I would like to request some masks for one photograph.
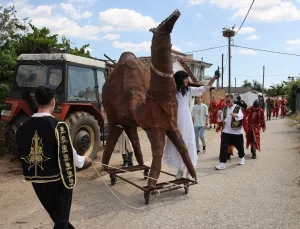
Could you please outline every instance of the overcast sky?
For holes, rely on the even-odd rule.
[[[106,54],[114,59],[118,59],[121,53],[127,50],[134,52],[138,56],[145,56],[150,55],[150,48],[152,35],[149,30],[170,15],[175,9],[179,9],[182,14],[175,26],[172,35],[173,48],[182,52],[186,52],[218,46],[226,45],[228,41],[223,37],[221,32],[224,27],[240,26],[253,0],[141,0],[66,0],[62,1],[54,0],[15,0],[11,1],[1,0],[5,7],[14,4],[20,18],[27,17],[39,28],[46,26],[54,33],[67,36],[77,47],[89,43],[92,56],[100,58],[104,58],[103,54]],[[256,0],[242,29],[234,39],[233,44],[247,47],[299,54],[300,46],[300,0]],[[266,66],[265,86],[269,86],[287,79],[288,75],[299,75],[300,71],[299,67],[300,57],[268,53],[232,47],[232,83],[237,77],[237,85],[240,86],[245,79],[251,80],[256,79],[262,81],[262,73],[263,65]],[[213,64],[212,68],[206,71],[206,75],[211,75],[221,63],[221,54],[225,55],[224,61],[226,65],[227,47],[194,53],[194,58],[200,60],[203,56],[203,60]],[[224,85],[228,85],[227,64]]]

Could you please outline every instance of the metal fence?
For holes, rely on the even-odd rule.
[[[296,95],[296,99],[295,104],[296,102],[295,107],[297,112],[300,112],[300,93],[297,93]]]

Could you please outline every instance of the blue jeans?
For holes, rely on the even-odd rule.
[[[200,151],[199,140],[199,135],[203,146],[205,146],[206,145],[205,140],[205,126],[194,126],[195,135],[196,145],[197,151]]]

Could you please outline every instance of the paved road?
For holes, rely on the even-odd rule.
[[[291,120],[274,120],[267,123],[267,132],[262,135],[262,152],[258,153],[258,160],[252,160],[249,151],[247,151],[245,166],[237,166],[238,158],[236,152],[232,160],[228,162],[227,169],[223,171],[217,171],[213,168],[218,162],[218,151],[221,137],[212,130],[208,131],[208,149],[206,154],[200,155],[197,170],[199,184],[191,187],[188,195],[184,195],[182,190],[161,194],[157,199],[152,198],[150,204],[146,208],[137,210],[125,206],[116,199],[105,186],[99,177],[97,178],[92,168],[79,174],[79,181],[74,193],[71,220],[75,227],[83,229],[110,228],[114,229],[119,228],[226,228],[300,228],[300,160],[299,147],[300,134],[291,124]],[[51,223],[48,217],[35,197],[30,185],[21,183],[21,175],[9,182],[0,187],[0,192],[5,194],[0,199],[0,228],[51,228]],[[145,207],[142,192],[134,187],[121,181],[111,188],[125,202],[137,208]],[[146,162],[150,162],[149,146],[144,133],[140,132],[143,148],[146,153]],[[126,175],[139,184],[146,184],[141,178],[141,173]],[[8,194],[5,185],[11,187],[12,192]],[[120,155],[114,155],[118,161]],[[108,176],[103,177],[109,183]],[[161,176],[162,180],[170,177]],[[164,168],[171,171],[172,169]]]

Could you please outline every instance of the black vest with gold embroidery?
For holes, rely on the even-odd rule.
[[[62,179],[65,187],[70,189],[74,187],[76,183],[76,172],[73,155],[72,145],[68,128],[66,124],[51,116],[45,116],[41,117],[33,117],[31,118],[20,126],[16,133],[16,140],[21,161],[24,176],[27,181],[42,183],[56,181]]]
[[[243,124],[243,121],[242,120],[236,121],[234,117],[232,117],[231,124],[231,128],[233,129],[237,129],[242,128]],[[233,111],[233,113],[238,114],[240,109],[242,108],[238,105],[236,105]],[[227,119],[226,118],[227,112],[227,106],[226,106],[223,111],[223,120]]]

